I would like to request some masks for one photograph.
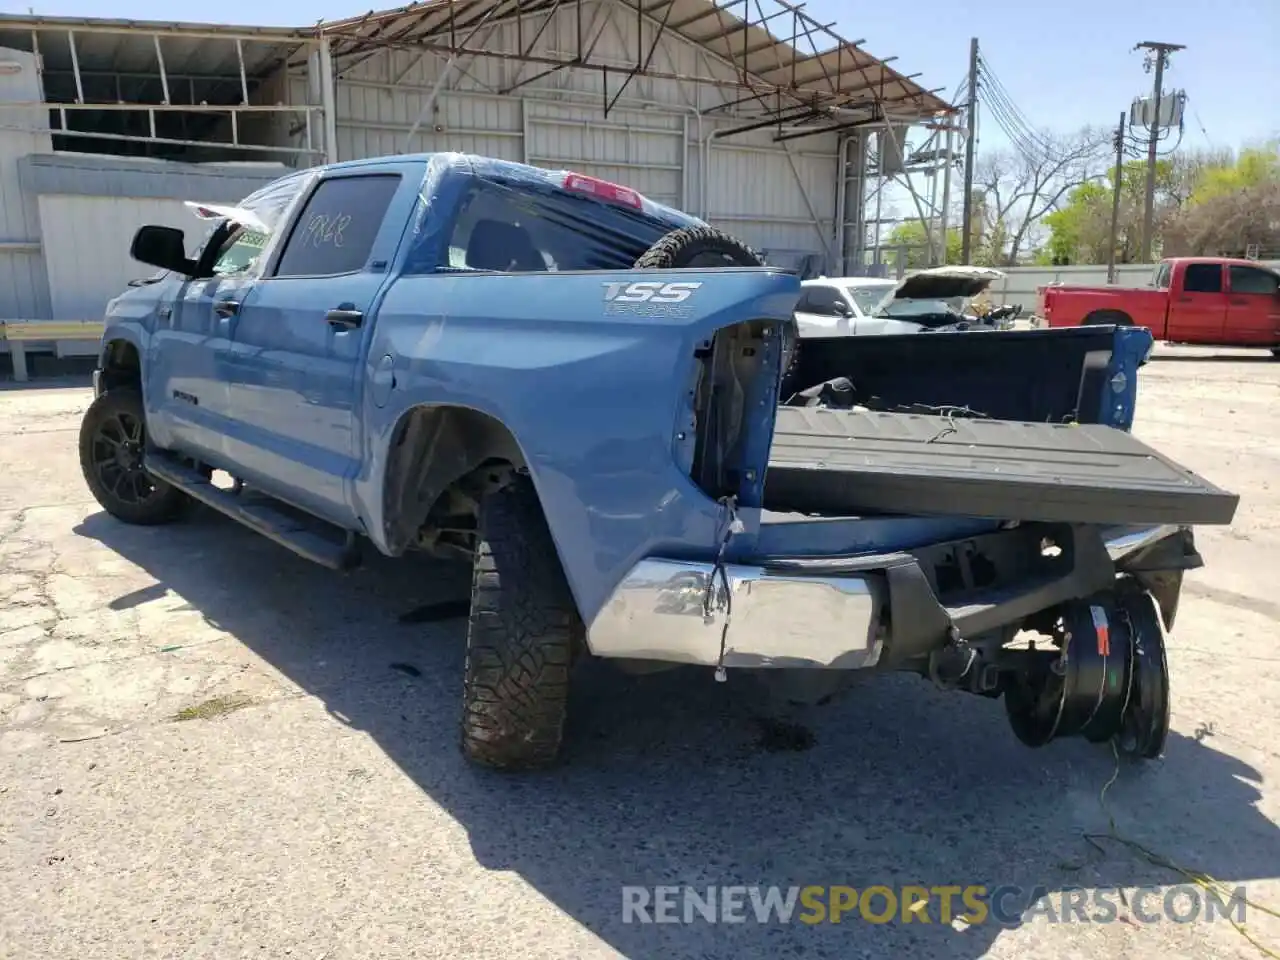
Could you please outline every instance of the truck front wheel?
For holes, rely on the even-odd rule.
[[[461,739],[464,755],[476,764],[499,769],[529,769],[551,765],[558,756],[567,708],[570,670],[577,652],[582,648],[585,632],[534,489],[526,477],[486,497],[481,507],[479,541],[475,552],[465,671]]]
[[[107,513],[126,523],[141,525],[161,524],[177,518],[190,503],[184,493],[147,473],[143,464],[146,443],[145,416],[141,395],[135,388],[118,387],[97,398],[87,410],[82,421],[79,438],[79,457],[83,475],[92,495]]]

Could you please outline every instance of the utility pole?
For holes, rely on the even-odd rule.
[[[945,145],[945,164],[943,178],[942,203],[940,213],[940,231],[943,239],[942,244],[942,265],[947,265],[949,214],[949,206],[951,197],[954,139],[954,131],[949,125],[946,132]]]
[[[963,204],[962,223],[962,243],[961,262],[967,265],[971,263],[971,245],[973,202],[974,157],[976,134],[978,77],[979,45],[978,40],[975,36],[970,42],[967,109]]]
[[[1184,45],[1147,41],[1137,44],[1134,49],[1147,49],[1147,67],[1154,63],[1153,112],[1150,125],[1141,254],[1142,263],[1151,262],[1154,222],[1154,198],[1158,140],[1159,136],[1163,73],[1170,52],[1186,49]]]
[[[1107,284],[1115,283],[1116,247],[1118,231],[1118,223],[1122,191],[1123,162],[1124,158],[1125,113],[1121,112],[1118,126],[1115,133],[1115,147],[1116,151],[1112,209],[1111,216]]]

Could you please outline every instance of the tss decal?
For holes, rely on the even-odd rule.
[[[658,281],[638,281],[629,283],[621,282],[608,282],[604,284],[605,290],[604,300],[608,303],[631,303],[674,304],[683,302],[702,286],[702,282],[677,282],[665,283]]]

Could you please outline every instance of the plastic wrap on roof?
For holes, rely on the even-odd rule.
[[[318,174],[316,170],[310,169],[289,174],[267,184],[252,193],[235,205],[214,204],[188,201],[184,203],[199,219],[213,222],[190,253],[201,250],[216,230],[226,221],[230,220],[262,235],[263,240],[274,233],[296,199],[304,195]]]

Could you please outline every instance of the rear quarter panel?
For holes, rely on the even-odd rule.
[[[1152,288],[1082,287],[1049,287],[1045,293],[1045,305],[1049,327],[1076,326],[1082,324],[1090,314],[1103,310],[1120,312],[1129,316],[1135,325],[1149,328],[1158,339],[1163,335],[1168,301],[1168,291]]]
[[[720,508],[676,464],[676,436],[695,363],[693,351],[719,328],[754,318],[786,323],[800,291],[797,277],[765,269],[742,270],[500,274],[443,274],[403,277],[393,283],[378,311],[364,382],[373,385],[375,367],[394,371],[390,397],[368,401],[362,475],[355,482],[356,504],[377,547],[388,550],[384,496],[389,453],[397,425],[417,405],[448,404],[486,413],[506,425],[522,450],[581,613],[589,620],[627,570],[644,556],[706,557],[717,541]],[[605,310],[607,284],[640,280],[702,284],[681,308],[657,312]],[[771,435],[776,396],[757,414]],[[747,550],[754,544],[754,519],[751,530],[733,542]]]

